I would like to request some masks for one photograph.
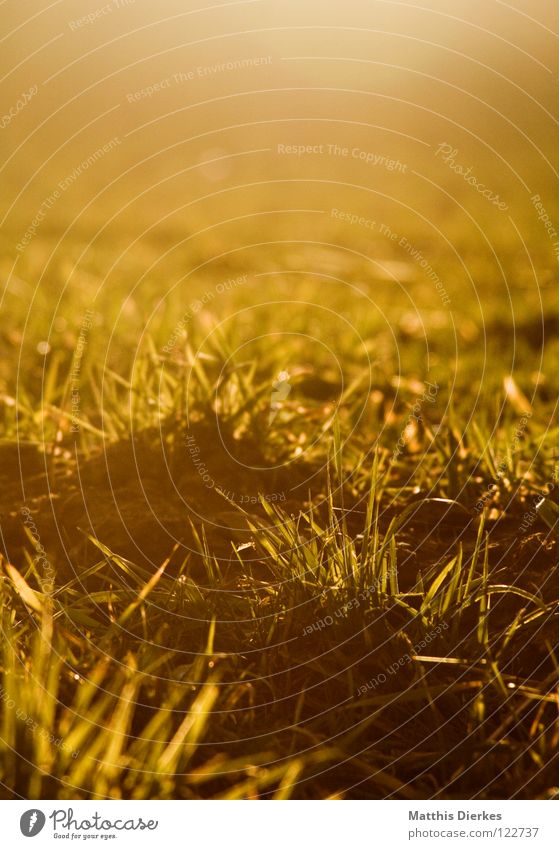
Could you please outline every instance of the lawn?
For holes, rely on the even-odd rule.
[[[96,10],[85,1],[33,2],[5,10],[0,216],[0,795],[7,799],[559,799],[559,460],[557,419],[559,335],[557,160],[557,11],[552,1],[419,3],[283,1],[147,4],[115,0]]]
[[[25,330],[24,314],[2,335],[3,363],[10,366],[0,397],[3,432],[1,451],[3,699],[1,779],[6,797],[53,798],[549,798],[557,794],[557,678],[558,672],[557,481],[555,398],[546,381],[557,343],[551,340],[542,363],[540,313],[525,311],[510,333],[498,307],[485,306],[482,328],[469,305],[435,303],[421,315],[374,281],[380,270],[327,244],[313,249],[323,266],[343,264],[344,282],[299,268],[291,248],[276,249],[285,270],[262,284],[260,267],[239,263],[197,280],[171,307],[155,283],[150,298],[119,300],[112,291],[93,298],[94,269],[81,270],[83,282],[60,308],[39,291]],[[432,283],[401,258],[400,275],[407,271],[415,305]],[[26,269],[19,269],[6,297],[23,304]],[[506,366],[513,344],[521,366],[512,378]],[[546,324],[559,321],[549,291]],[[384,268],[390,274],[397,260],[387,256]]]

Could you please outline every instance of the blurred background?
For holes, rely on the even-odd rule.
[[[433,153],[442,142],[458,150],[457,161],[499,194],[517,217],[530,210],[525,189],[548,193],[552,204],[557,144],[557,4],[549,0],[529,2],[402,2],[350,0],[331,4],[266,0],[219,3],[129,0],[62,2],[3,3],[2,100],[6,114],[33,85],[38,91],[1,132],[3,224],[22,227],[54,187],[100,147],[118,136],[118,146],[68,188],[41,230],[59,227],[81,212],[79,227],[117,212],[134,231],[139,221],[182,233],[188,219],[216,224],[232,211],[247,213],[337,199],[369,214],[405,215],[417,223],[422,209],[437,226],[465,213],[453,198],[461,184]],[[378,153],[407,164],[405,176],[354,158],[324,155],[278,156],[277,144],[331,144]],[[471,192],[463,198],[467,210],[480,200]],[[290,185],[287,180],[304,178],[307,184]],[[498,216],[502,228],[508,229],[507,216]],[[312,215],[303,224],[313,229]]]
[[[14,321],[12,344],[31,332],[33,357],[41,340],[46,351],[53,336],[67,330],[73,347],[84,310],[96,301],[99,323],[133,341],[146,326],[169,334],[190,297],[232,274],[270,274],[251,283],[249,300],[264,287],[271,297],[278,275],[295,272],[316,277],[318,292],[330,274],[369,292],[393,326],[412,303],[418,323],[474,341],[489,310],[512,327],[525,308],[552,311],[559,251],[557,191],[558,6],[553,0],[396,2],[381,0],[335,2],[256,0],[233,2],[112,0],[108,3],[60,0],[54,3],[7,2],[2,5],[2,179],[1,208],[5,306]],[[292,275],[279,294],[293,296],[299,283]],[[123,316],[105,318],[114,306]]]

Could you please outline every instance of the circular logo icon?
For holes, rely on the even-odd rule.
[[[23,835],[29,837],[33,837],[39,834],[45,825],[46,819],[45,814],[41,811],[37,809],[31,809],[22,814],[20,821],[20,829]]]

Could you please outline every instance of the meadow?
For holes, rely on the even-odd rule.
[[[233,262],[191,285],[188,296],[160,309],[156,282],[152,298],[126,299],[127,318],[120,326],[114,289],[89,306],[96,270],[81,270],[82,284],[45,335],[44,286],[27,319],[24,347],[16,331],[24,316],[3,334],[2,444],[2,686],[1,781],[8,798],[548,798],[556,795],[558,594],[556,520],[559,514],[554,393],[547,387],[558,344],[552,337],[541,360],[541,337],[559,321],[555,291],[547,291],[546,320],[526,310],[511,331],[487,305],[481,329],[467,302],[453,304],[454,335],[440,298],[421,323],[387,285],[371,287],[378,269],[328,241],[311,260],[344,267],[343,286],[325,274],[286,270],[261,284],[254,268]],[[27,301],[21,269],[7,293],[13,310]],[[513,345],[522,367],[512,376],[501,367]],[[148,324],[141,307],[153,300],[155,317],[138,342],[136,325]],[[422,274],[410,286],[416,299],[434,283]],[[281,245],[270,261],[289,265],[291,252]],[[283,372],[286,388],[273,408],[274,382]]]
[[[398,3],[243,0],[218,4],[116,2],[95,10],[86,0],[4,5],[0,215],[0,794],[7,799],[558,799],[559,534],[557,206],[556,4],[466,2]]]

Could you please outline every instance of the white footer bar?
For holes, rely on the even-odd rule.
[[[526,847],[558,849],[559,808],[555,802],[536,801],[438,802],[374,801],[294,801],[228,802],[206,801],[39,801],[0,801],[2,828],[1,845],[7,848],[80,845],[96,846],[111,845],[119,848],[157,846],[166,849],[193,847],[197,849],[304,849],[340,849],[349,843],[361,849],[381,847],[473,847]]]

